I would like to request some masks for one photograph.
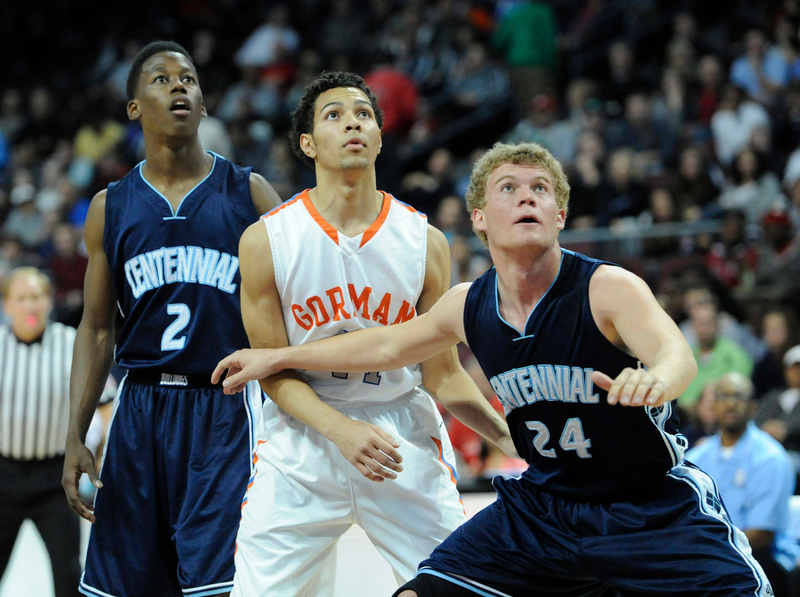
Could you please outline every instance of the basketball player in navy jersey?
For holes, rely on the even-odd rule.
[[[560,164],[542,146],[498,144],[476,163],[466,197],[475,231],[489,247],[495,266],[473,284],[453,287],[426,315],[390,328],[373,329],[277,351],[239,351],[221,362],[215,374],[229,366],[228,391],[239,390],[245,382],[289,367],[333,368],[351,372],[393,367],[430,356],[461,341],[470,345],[504,407],[515,445],[530,466],[519,478],[494,478],[498,500],[455,531],[420,566],[415,578],[397,591],[398,597],[461,596],[635,595],[704,596],[772,595],[772,588],[752,556],[746,537],[730,523],[711,477],[682,459],[686,441],[679,433],[672,405],[697,372],[688,344],[641,279],[619,267],[559,248],[558,233],[564,227],[570,189]]]
[[[227,595],[232,588],[235,539],[241,502],[251,470],[250,461],[262,400],[258,387],[246,389],[242,400],[232,400],[208,381],[215,364],[229,349],[247,342],[239,310],[238,240],[246,227],[281,201],[264,178],[202,149],[197,130],[206,112],[195,68],[187,51],[173,42],[155,42],[143,48],[133,62],[128,81],[128,118],[141,122],[147,158],[125,177],[94,196],[84,228],[89,261],[85,282],[85,308],[76,338],[71,381],[71,416],[62,484],[71,507],[93,524],[80,591],[91,596]],[[100,475],[83,441],[114,356],[128,372],[120,387]],[[80,474],[86,473],[98,489],[94,507],[82,501],[77,493]],[[114,329],[118,309],[122,316],[121,330]]]

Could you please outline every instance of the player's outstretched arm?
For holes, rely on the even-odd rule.
[[[351,419],[322,401],[308,384],[294,371],[285,371],[265,378],[256,376],[267,395],[288,414],[308,425],[333,442],[347,459],[366,477],[374,481],[396,478],[397,473],[402,471],[402,458],[397,449],[399,445],[393,437],[377,426]],[[242,317],[251,345],[257,348],[285,348],[288,344],[280,297],[275,282],[273,261],[266,228],[260,220],[249,227],[240,240],[239,253],[242,283],[241,288],[241,301]]]
[[[113,356],[114,342],[114,322],[117,310],[115,292],[111,274],[103,246],[106,194],[103,190],[93,199],[88,212],[85,228],[85,239],[89,257],[84,286],[84,310],[75,340],[70,385],[70,417],[62,482],[70,507],[87,520],[94,522],[91,505],[83,501],[78,494],[79,479],[85,472],[96,487],[101,486],[94,458],[91,452],[85,445],[85,437],[108,376]]]
[[[506,421],[489,403],[474,381],[461,365],[455,347],[451,347],[421,363],[424,387],[452,414],[462,422],[502,449],[507,455],[518,458]],[[417,305],[418,312],[425,315],[447,291],[450,283],[450,255],[447,240],[441,232],[429,226],[425,285]],[[461,284],[449,292],[447,314],[442,314],[437,306],[439,317],[449,316],[445,320],[457,337],[464,338],[463,315],[466,298],[469,288],[469,284]]]
[[[633,369],[627,368],[614,379],[602,372],[593,372],[592,379],[597,385],[608,391],[608,403],[626,406],[657,406],[677,398],[683,393],[697,373],[697,366],[691,349],[675,323],[658,303],[646,283],[637,276],[619,267],[604,265],[599,267],[590,282],[589,291],[591,309],[596,322],[606,337],[620,339],[648,369]]]
[[[463,313],[463,297],[459,296],[466,291],[463,285],[450,290],[428,313],[397,325],[371,328],[300,345],[275,349],[248,349],[236,351],[219,362],[212,376],[212,382],[216,383],[227,368],[228,374],[223,384],[227,393],[240,392],[248,381],[265,377],[287,369],[303,369],[350,372],[386,371],[421,362],[457,344],[462,339],[455,331],[460,323],[459,313]]]
[[[266,213],[282,203],[281,199],[274,189],[264,177],[252,171],[249,180],[249,184],[252,200],[257,213],[261,215]]]

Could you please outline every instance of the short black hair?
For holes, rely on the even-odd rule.
[[[159,53],[166,52],[173,52],[183,54],[193,65],[193,61],[188,51],[178,43],[170,41],[155,41],[148,44],[143,48],[139,52],[134,59],[127,78],[126,90],[129,101],[134,99],[137,89],[139,80],[144,62],[152,56]]]
[[[304,163],[312,168],[316,167],[314,161],[303,152],[300,146],[300,135],[312,133],[314,125],[314,108],[317,98],[326,91],[337,88],[355,88],[361,90],[367,97],[371,103],[378,127],[382,129],[383,125],[383,114],[378,104],[377,98],[366,84],[361,76],[348,72],[324,72],[304,89],[304,93],[291,116],[292,121],[289,136],[290,146],[292,150]]]

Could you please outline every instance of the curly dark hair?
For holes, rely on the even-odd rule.
[[[320,94],[331,89],[340,88],[355,88],[361,90],[370,101],[373,109],[378,127],[382,129],[383,125],[383,113],[379,107],[377,98],[365,83],[362,77],[354,73],[344,72],[324,72],[307,86],[297,106],[291,115],[292,121],[289,137],[290,146],[295,154],[307,165],[314,169],[316,163],[304,153],[300,146],[300,135],[313,133],[315,103]]]
[[[152,56],[159,53],[166,52],[174,52],[184,55],[192,65],[193,61],[188,51],[178,43],[170,41],[155,41],[150,43],[140,50],[134,59],[128,75],[126,86],[126,91],[129,101],[134,99],[137,89],[139,80],[144,62]]]

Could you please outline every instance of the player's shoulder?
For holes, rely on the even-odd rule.
[[[281,198],[268,181],[260,174],[251,171],[249,174],[249,185],[251,198],[254,206],[258,214],[264,214],[268,213],[275,208],[281,205]]]
[[[590,289],[591,293],[599,292],[604,294],[609,293],[616,294],[628,291],[640,292],[649,289],[645,281],[634,273],[618,265],[604,262],[600,262],[591,276]]]
[[[429,223],[426,225],[427,243],[429,254],[432,252],[438,256],[446,256],[449,260],[449,243],[444,233],[434,226]]]
[[[269,248],[269,234],[267,228],[264,224],[263,217],[258,220],[247,227],[242,234],[239,244],[239,250],[240,256],[250,251],[257,251]]]
[[[308,212],[304,205],[304,201],[308,196],[308,189],[298,193],[286,200],[274,206],[260,216],[259,220],[262,224],[267,221],[272,222],[278,220],[295,217],[297,213]]]
[[[94,195],[89,205],[85,222],[85,228],[89,231],[96,229],[102,230],[105,226],[106,213],[106,209],[108,198],[108,189],[103,189]]]

